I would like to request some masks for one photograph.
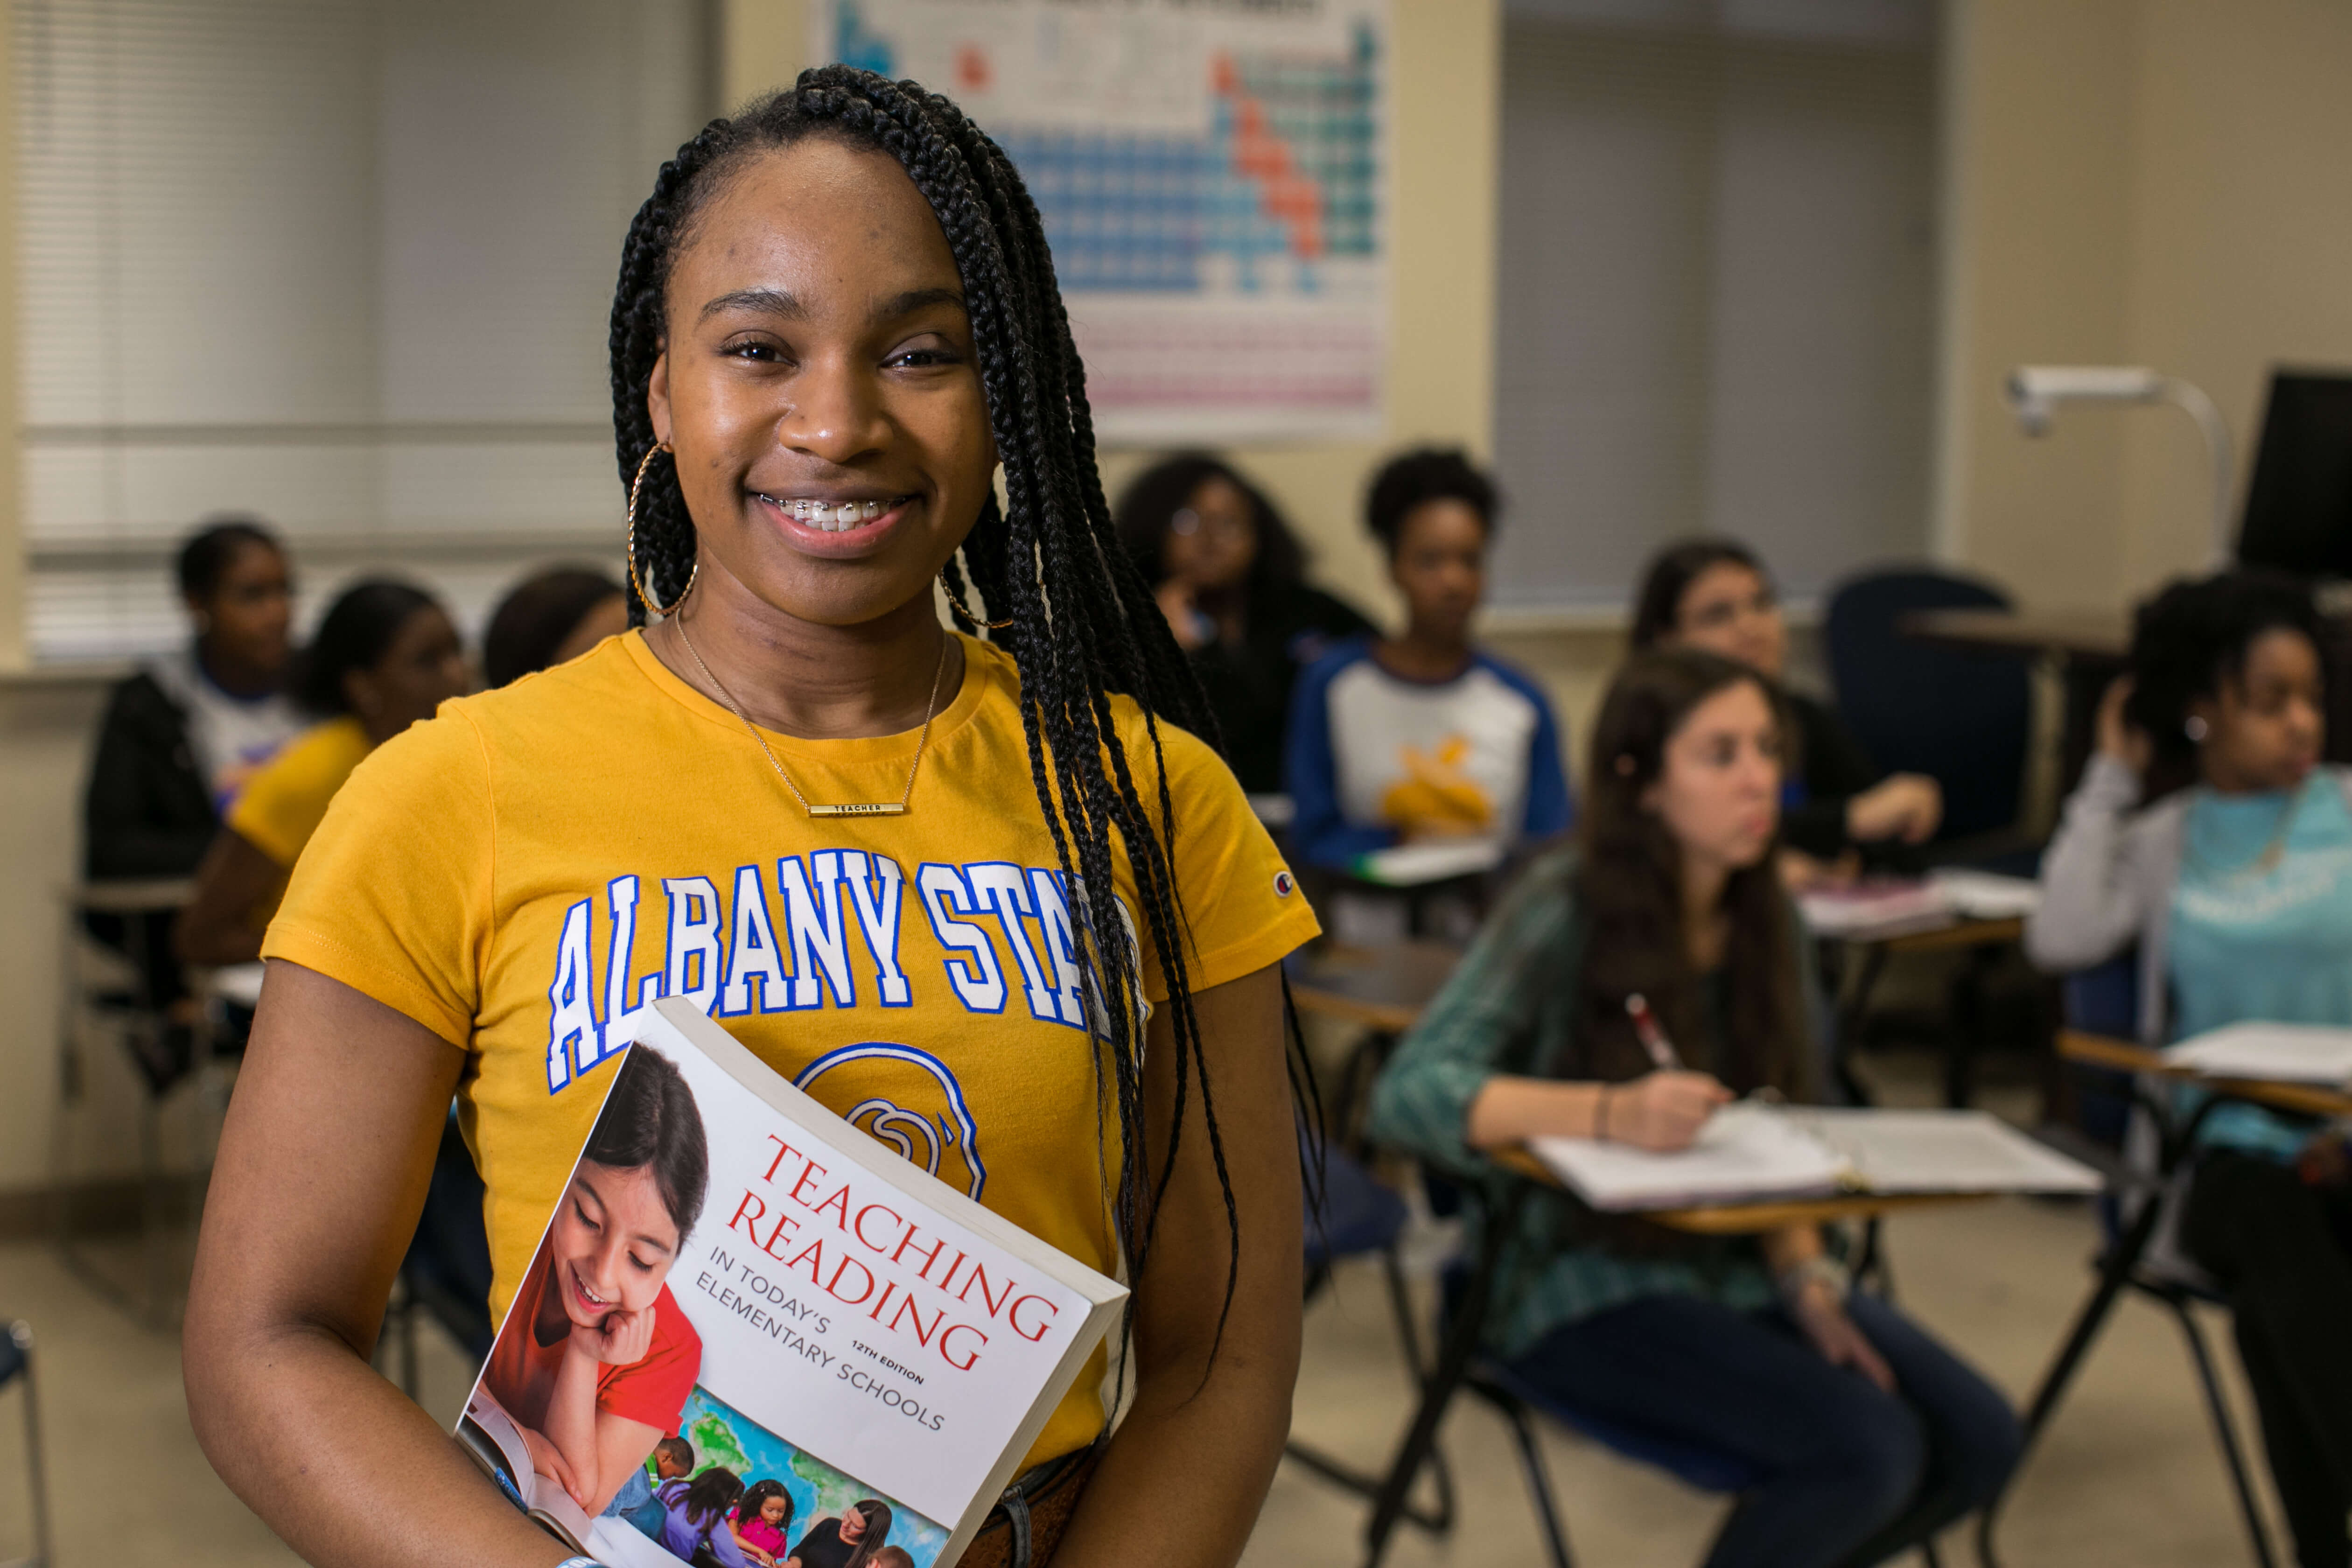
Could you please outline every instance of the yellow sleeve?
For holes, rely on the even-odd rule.
[[[463,710],[446,709],[376,749],[339,791],[299,863],[261,950],[266,959],[285,959],[334,978],[407,1016],[462,1049],[470,1042],[493,913],[496,845],[488,757],[478,730]]]
[[[1283,858],[1229,768],[1202,740],[1163,722],[1159,729],[1174,822],[1173,864],[1184,926],[1190,934],[1183,952],[1189,986],[1195,994],[1271,965],[1320,933],[1321,927]],[[1157,817],[1157,804],[1150,785],[1150,740],[1138,723],[1126,747],[1150,816]],[[1139,927],[1146,996],[1155,1005],[1165,1000],[1169,990],[1146,930]]]
[[[352,749],[341,731],[353,722],[339,719],[303,732],[254,774],[230,806],[225,824],[283,869],[292,869],[350,771]],[[364,752],[363,737],[358,746]]]

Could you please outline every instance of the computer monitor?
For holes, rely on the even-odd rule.
[[[2303,575],[2352,578],[2352,375],[2280,371],[2273,375],[2238,545],[2239,559],[2246,565],[2275,568]]]

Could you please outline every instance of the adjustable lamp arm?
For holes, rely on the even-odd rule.
[[[2047,433],[2057,404],[2067,402],[2169,404],[2184,410],[2198,424],[2207,447],[2212,476],[2211,543],[2214,566],[2225,565],[2231,555],[2230,510],[2234,493],[2233,454],[2229,430],[2213,401],[2195,384],[2144,367],[2073,366],[2021,366],[2011,371],[2005,384],[2006,396],[2025,435],[2039,437]]]

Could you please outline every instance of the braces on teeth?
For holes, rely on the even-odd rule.
[[[782,503],[795,520],[819,528],[838,531],[880,517],[888,508],[890,503],[870,500],[840,502],[837,506],[802,498]]]

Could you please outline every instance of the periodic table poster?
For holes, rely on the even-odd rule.
[[[1386,339],[1388,0],[813,0],[813,57],[915,79],[954,99],[1013,158],[1041,212],[1087,373],[1098,433],[1106,442],[1134,445],[1375,436],[1381,427]]]

